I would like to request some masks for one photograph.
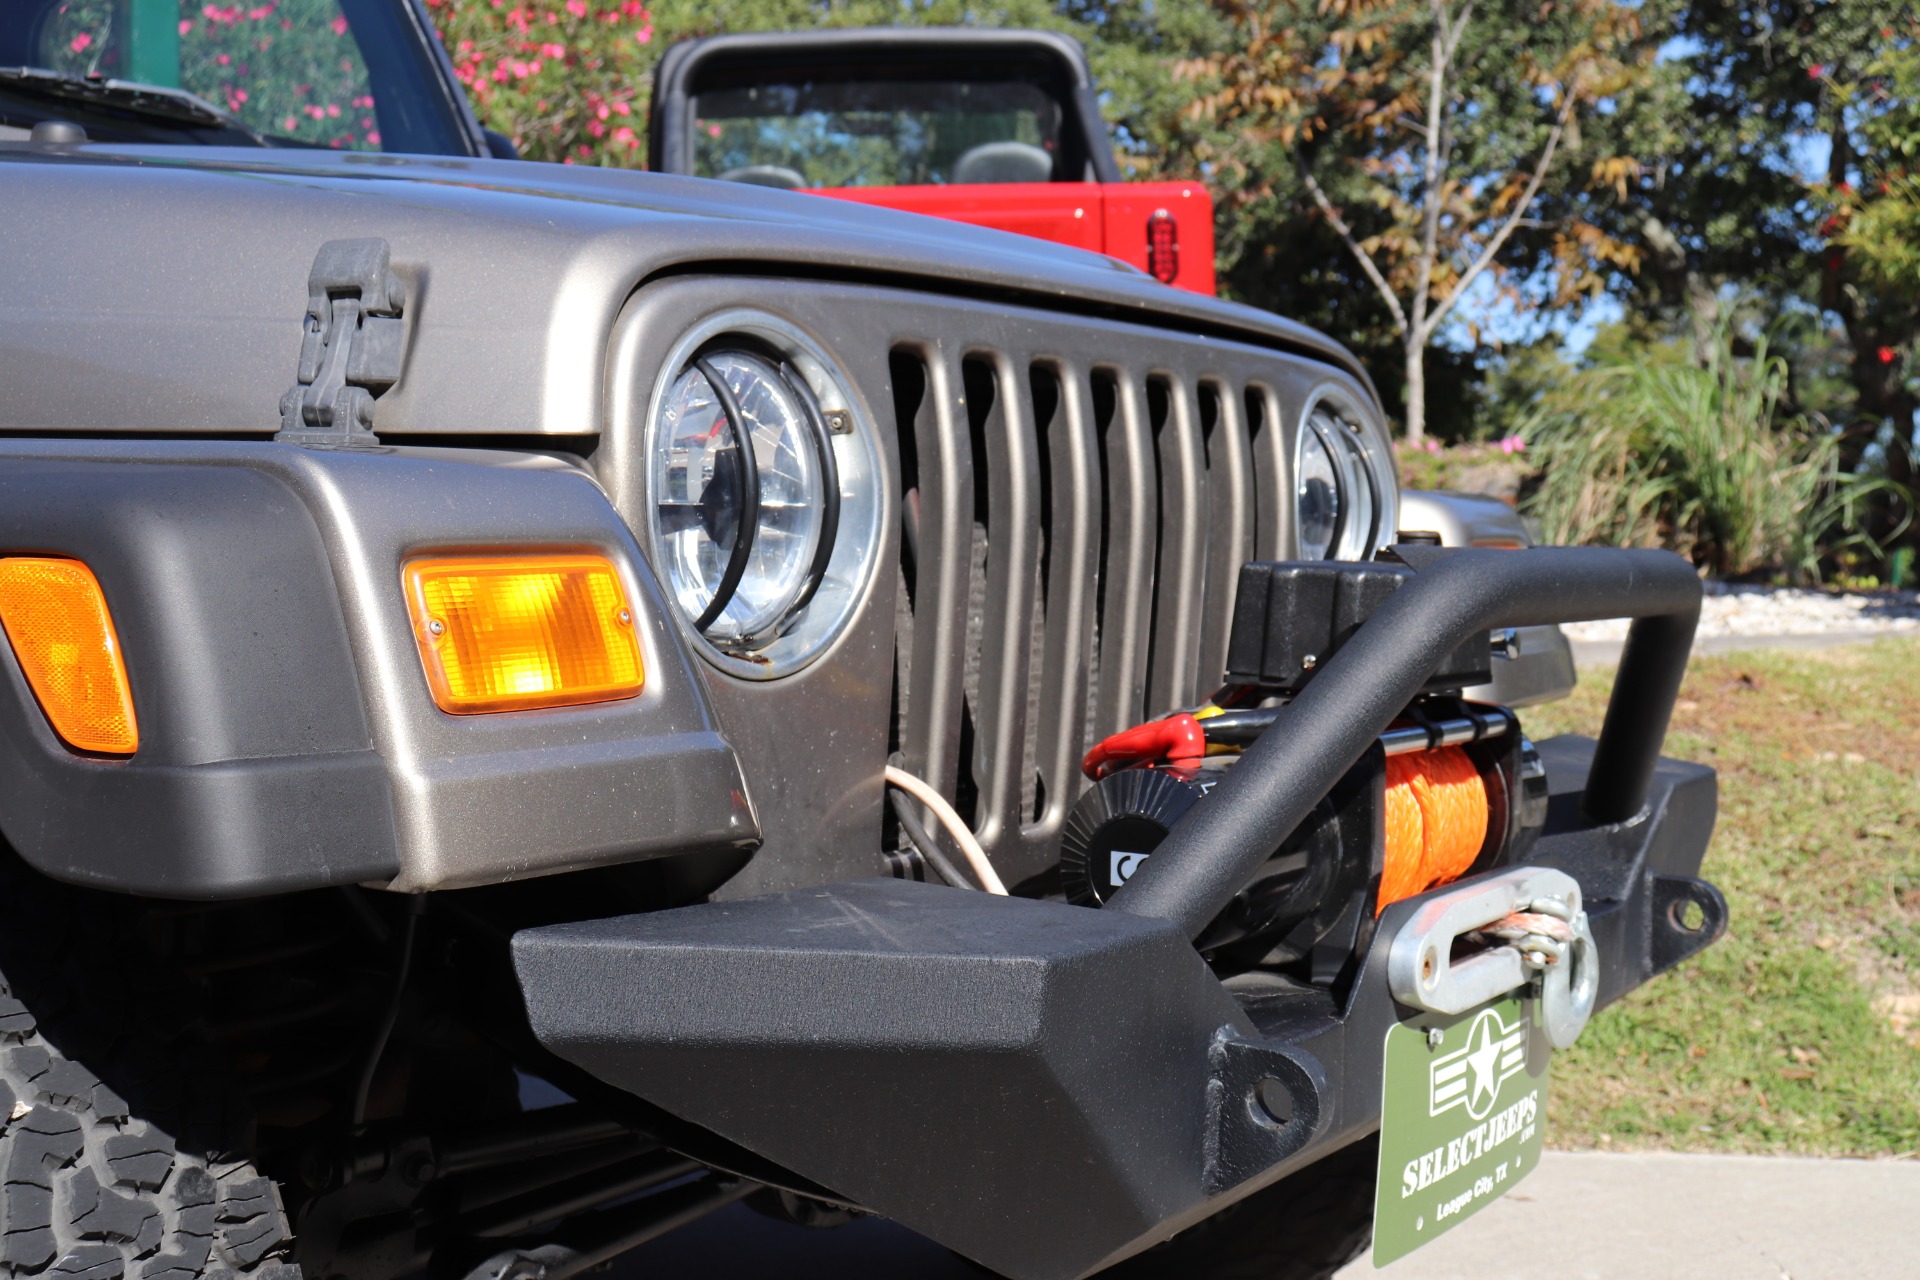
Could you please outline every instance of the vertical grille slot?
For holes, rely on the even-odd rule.
[[[1102,548],[1098,606],[1098,675],[1091,738],[1104,737],[1140,721],[1144,715],[1157,536],[1157,461],[1142,386],[1116,369],[1095,369],[1091,382],[1102,475]]]
[[[1287,531],[1286,513],[1291,510],[1290,466],[1285,446],[1286,436],[1277,399],[1268,387],[1254,383],[1246,388],[1243,399],[1249,439],[1256,510],[1254,556],[1248,558],[1264,560],[1285,560],[1295,555],[1293,540]]]
[[[1205,594],[1200,613],[1199,665],[1196,674],[1197,696],[1203,696],[1217,688],[1225,669],[1229,627],[1240,566],[1252,558],[1254,546],[1253,468],[1242,404],[1215,382],[1202,382],[1198,389],[1198,406],[1207,472],[1207,533]]]
[[[900,750],[905,767],[950,797],[957,793],[965,681],[965,630],[974,505],[973,476],[959,362],[936,347],[903,345],[892,352],[897,405],[903,401],[902,388],[924,387],[909,407],[912,417],[898,422],[903,460],[911,453],[915,468],[901,506],[912,533],[906,538],[913,555],[910,632],[903,642]]]
[[[969,705],[977,736],[970,758],[978,799],[972,826],[984,844],[992,845],[1023,826],[1023,745],[1030,692],[1029,673],[1039,561],[1039,459],[1027,380],[1003,352],[970,355],[963,365],[973,452],[982,460],[974,491],[979,544],[967,620],[971,667],[973,634],[978,633],[977,683],[969,681]]]
[[[1139,719],[1194,703],[1199,696],[1200,622],[1204,603],[1207,526],[1204,509],[1206,497],[1206,462],[1193,386],[1165,375],[1155,375],[1147,380],[1146,395],[1159,463],[1158,546],[1146,704]]]
[[[1093,385],[1084,372],[1055,363],[1035,363],[1030,371],[1038,433],[1041,526],[1046,539],[1041,559],[1038,676],[1027,710],[1034,794],[1030,799],[1028,837],[1046,840],[1056,834],[1079,790],[1078,764],[1088,744],[1085,734],[1091,691],[1100,557],[1103,541],[1100,452]]]

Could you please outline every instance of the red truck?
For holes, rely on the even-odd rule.
[[[1123,182],[1104,124],[1084,49],[1072,37],[1048,31],[921,28],[732,34],[684,41],[669,49],[657,69],[650,129],[650,167],[658,171],[747,182],[906,210],[1033,236],[1113,256],[1170,285],[1207,294],[1216,291],[1211,197],[1200,182]]]

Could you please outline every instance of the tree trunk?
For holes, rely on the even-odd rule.
[[[1423,442],[1425,435],[1426,401],[1424,377],[1424,363],[1425,343],[1409,333],[1404,343],[1405,359],[1405,407],[1404,438],[1408,443],[1417,445]]]

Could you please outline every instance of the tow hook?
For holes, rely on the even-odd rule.
[[[1434,896],[1420,903],[1392,940],[1388,956],[1388,984],[1396,1001],[1434,1013],[1459,1014],[1539,979],[1540,1018],[1551,1044],[1557,1049],[1571,1047],[1591,1017],[1598,990],[1599,958],[1575,879],[1550,868],[1519,867]],[[1470,949],[1456,958],[1456,944],[1464,940]]]

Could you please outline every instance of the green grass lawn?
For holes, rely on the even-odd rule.
[[[1566,1148],[1707,1150],[1846,1155],[1920,1155],[1920,642],[1902,640],[1824,651],[1745,654],[1695,660],[1676,708],[1666,754],[1712,764],[1720,775],[1720,815],[1703,871],[1729,899],[1732,921],[1726,937],[1708,951],[1595,1017],[1578,1044],[1555,1061],[1549,1142]],[[1530,735],[1596,731],[1612,673],[1585,672],[1572,699],[1523,714]]]

